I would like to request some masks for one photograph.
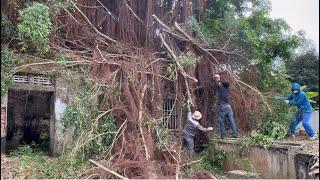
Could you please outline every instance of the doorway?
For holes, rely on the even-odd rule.
[[[53,138],[52,134],[55,134],[49,130],[53,128],[49,128],[54,124],[53,112],[54,100],[54,93],[52,92],[31,90],[9,90],[8,93],[7,129],[6,146],[6,152],[9,152],[14,149],[22,145],[28,145],[34,148],[38,148],[45,152],[46,154],[51,155],[52,143],[51,141]]]

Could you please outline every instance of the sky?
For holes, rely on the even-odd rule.
[[[314,41],[319,53],[319,0],[270,0],[272,4],[272,10],[270,13],[271,18],[280,18],[285,19],[294,32],[301,30],[304,30],[306,33],[306,37]]]

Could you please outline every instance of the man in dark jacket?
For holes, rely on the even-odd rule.
[[[310,124],[310,120],[311,114],[313,110],[311,105],[305,92],[301,91],[300,89],[300,85],[297,83],[292,83],[292,87],[291,88],[292,94],[284,100],[287,104],[292,105],[296,105],[299,109],[295,116],[295,117],[290,126],[290,132],[294,139],[294,135],[296,130],[297,125],[302,121],[302,124],[308,135],[310,139],[311,140],[315,140],[317,137]]]
[[[200,130],[206,132],[211,131],[214,129],[211,127],[205,128],[200,125],[198,121],[202,118],[202,114],[198,111],[196,111],[192,114],[190,105],[190,101],[188,100],[187,104],[188,112],[187,117],[187,121],[183,130],[182,137],[183,142],[183,146],[187,151],[189,158],[191,158],[194,152],[194,137],[197,131]]]
[[[233,116],[233,111],[231,106],[229,103],[229,98],[230,94],[229,83],[228,81],[224,81],[222,84],[220,81],[220,75],[218,74],[214,75],[215,85],[218,91],[218,122],[219,120],[221,138],[223,139],[226,137],[226,133],[224,121],[225,116],[226,116],[231,126],[233,137],[238,138],[239,138],[237,131],[237,130],[234,117]]]

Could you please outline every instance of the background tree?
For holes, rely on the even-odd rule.
[[[319,91],[319,83],[318,85],[319,79],[319,71],[318,73],[319,65],[319,56],[318,52],[314,49],[306,52],[302,54],[300,54],[291,61],[289,61],[286,65],[287,70],[287,74],[289,75],[288,79],[293,82],[297,82],[302,85],[307,85],[306,90],[309,91]]]

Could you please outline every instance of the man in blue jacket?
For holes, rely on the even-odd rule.
[[[292,105],[296,105],[299,109],[295,116],[295,118],[292,122],[290,126],[290,132],[294,139],[294,135],[296,130],[297,125],[302,121],[302,124],[305,130],[308,135],[310,140],[315,140],[317,137],[316,133],[313,130],[310,124],[310,120],[311,114],[313,110],[311,105],[306,95],[306,93],[300,90],[300,85],[297,83],[292,83],[292,87],[291,89],[292,93],[289,97],[284,100],[287,104]]]

